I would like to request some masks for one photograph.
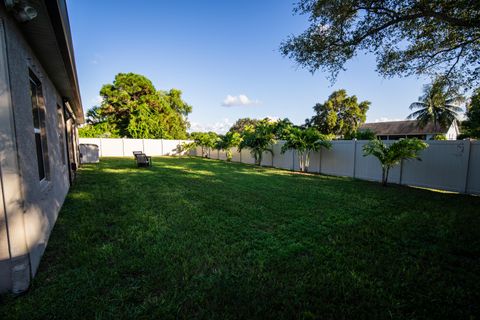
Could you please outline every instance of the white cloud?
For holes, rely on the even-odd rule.
[[[402,121],[406,119],[395,118],[381,117],[376,119],[372,122],[376,123],[381,122],[398,121]]]
[[[189,132],[205,132],[212,131],[221,134],[223,134],[227,132],[233,124],[228,118],[226,118],[221,121],[210,124],[204,124],[196,122],[191,122],[191,126],[190,127]]]
[[[241,106],[256,105],[260,103],[260,101],[258,100],[252,100],[245,95],[241,94],[237,96],[227,95],[222,104],[222,106],[228,107],[237,106]]]

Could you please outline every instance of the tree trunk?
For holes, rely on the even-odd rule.
[[[256,154],[257,154],[256,159],[255,158],[256,165],[260,166],[261,165],[262,157],[262,151],[258,151]]]
[[[391,168],[388,167],[386,167],[382,169],[382,185],[386,187],[388,182],[389,169]]]
[[[303,158],[303,154],[302,153],[297,151],[297,155],[298,153],[297,157],[299,162],[300,171],[303,172],[304,170]]]
[[[305,168],[304,167],[306,173],[307,172],[309,171],[310,153],[308,150],[305,154],[305,166],[304,164]]]

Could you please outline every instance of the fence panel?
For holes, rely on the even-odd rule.
[[[353,177],[354,159],[354,151],[355,141],[332,141],[332,147],[330,150],[324,149],[321,152],[321,173],[332,175]]]
[[[101,146],[98,147],[101,148],[101,153],[100,151],[101,156],[122,156],[124,155],[123,148],[123,139],[101,139]],[[81,144],[82,140],[80,140]]]
[[[245,149],[241,150],[241,162],[243,163],[250,164],[254,164],[255,162],[255,160],[251,153],[249,149]]]
[[[262,160],[261,165],[263,166],[267,166],[271,167],[273,163],[273,161],[272,154],[269,152],[264,152],[262,155]]]
[[[293,155],[291,150],[287,150],[286,152],[282,154],[281,151],[281,147],[284,145],[284,141],[280,141],[274,145],[273,148],[274,153],[273,166],[277,168],[287,169],[288,170],[292,170],[293,166]]]
[[[402,173],[402,184],[456,191],[463,192],[465,187],[466,169],[467,169],[469,141],[428,141],[429,147],[420,154],[422,161],[410,160],[404,161]]]
[[[123,139],[123,155],[126,156],[133,156],[133,151],[140,151],[144,152],[143,141],[142,139]]]
[[[143,143],[144,145],[144,153],[150,156],[161,156],[163,155],[163,151],[162,140],[158,139],[144,139]]]
[[[480,194],[480,141],[472,141],[470,147],[470,154],[467,186],[467,193]]]
[[[375,181],[381,181],[382,175],[382,170],[381,165],[377,158],[373,156],[363,156],[363,147],[369,142],[364,140],[360,140],[356,142],[355,161],[355,178],[366,180]],[[400,183],[400,179],[401,169],[400,164],[390,169],[388,180],[391,183]],[[394,142],[385,141],[386,145],[391,144]]]
[[[183,140],[167,140],[163,139],[162,141],[163,145],[163,154],[161,155],[168,156],[179,155],[182,153],[181,148],[181,144],[187,141]]]
[[[315,152],[311,152],[310,157],[310,163],[308,168],[308,172],[317,173],[321,172],[320,171],[320,152],[322,152],[323,151],[319,151]]]
[[[219,153],[219,160],[225,160],[227,159],[226,152],[225,150],[220,150]]]
[[[428,141],[429,147],[420,154],[422,161],[408,160],[393,168],[390,173],[389,182],[461,192],[480,194],[480,141]],[[311,155],[309,171],[341,176],[354,176],[359,179],[381,181],[381,167],[379,161],[373,156],[363,157],[363,147],[368,141],[333,141],[331,150],[322,149],[319,153],[314,151]],[[181,143],[191,141],[179,140],[139,139],[115,139],[81,138],[79,143],[98,144],[100,156],[131,156],[133,151],[142,151],[149,155],[156,156],[185,154],[178,149]],[[299,170],[298,158],[291,149],[281,154],[281,148],[284,142],[280,141],[273,146],[274,156],[267,152],[263,154],[262,165],[291,170]],[[253,164],[254,159],[249,150],[245,148],[240,154],[236,148],[232,148],[232,161]],[[210,158],[226,160],[225,151],[205,150]],[[202,156],[201,147],[198,147],[189,154]],[[387,140],[387,144],[394,143]]]
[[[241,162],[240,159],[241,161],[240,157],[240,153],[239,153],[237,148],[235,147],[230,149],[232,153],[232,162]]]
[[[210,149],[210,158],[213,159],[218,160],[219,158],[219,151],[215,149]]]

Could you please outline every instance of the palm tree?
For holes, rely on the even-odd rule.
[[[224,135],[219,135],[219,139],[216,143],[216,144],[215,148],[220,151],[220,150],[224,150],[226,153],[226,157],[227,161],[231,161],[233,156],[231,149],[231,148],[239,146],[241,141],[241,136],[239,133],[235,132],[228,132]]]
[[[268,152],[273,155],[273,151],[272,146],[275,142],[275,136],[273,132],[273,125],[268,120],[264,119],[265,120],[261,120],[254,126],[247,125],[242,135],[242,139],[239,145],[239,151],[245,148],[250,149],[250,151],[255,160],[255,164],[259,166],[261,165],[263,153]]]
[[[300,167],[300,171],[304,172],[308,171],[311,151],[319,151],[322,147],[329,149],[331,148],[331,143],[327,140],[327,136],[321,134],[316,128],[312,127],[304,129],[304,128],[293,127],[289,129],[290,134],[286,137],[286,141],[282,148],[282,152],[283,154],[286,150],[293,149],[297,151],[299,162]]]
[[[458,117],[458,113],[463,110],[457,105],[461,103],[465,100],[454,88],[449,87],[447,81],[443,78],[438,78],[431,84],[424,86],[423,95],[419,98],[419,102],[415,102],[410,105],[410,110],[419,109],[408,116],[408,119],[417,119],[420,127],[425,127],[428,123],[433,121],[434,125],[434,129],[436,132],[438,124],[445,127],[451,124]]]
[[[364,156],[373,155],[380,161],[382,168],[382,184],[386,187],[388,180],[389,170],[394,166],[399,164],[402,160],[409,159],[414,159],[421,160],[419,157],[419,152],[427,148],[428,144],[416,138],[411,139],[401,139],[388,146],[380,140],[376,139],[372,140],[363,147]]]

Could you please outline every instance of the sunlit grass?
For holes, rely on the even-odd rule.
[[[480,198],[455,194],[449,194],[392,185],[386,188],[377,183],[328,176],[296,174],[283,170],[195,158],[155,158],[151,168],[136,168],[134,159],[106,158],[99,163],[83,166],[60,214],[31,290],[20,297],[4,296],[0,309],[0,319],[171,319],[175,318],[228,319],[300,319],[304,318],[363,319],[470,319],[479,314],[480,288]]]

